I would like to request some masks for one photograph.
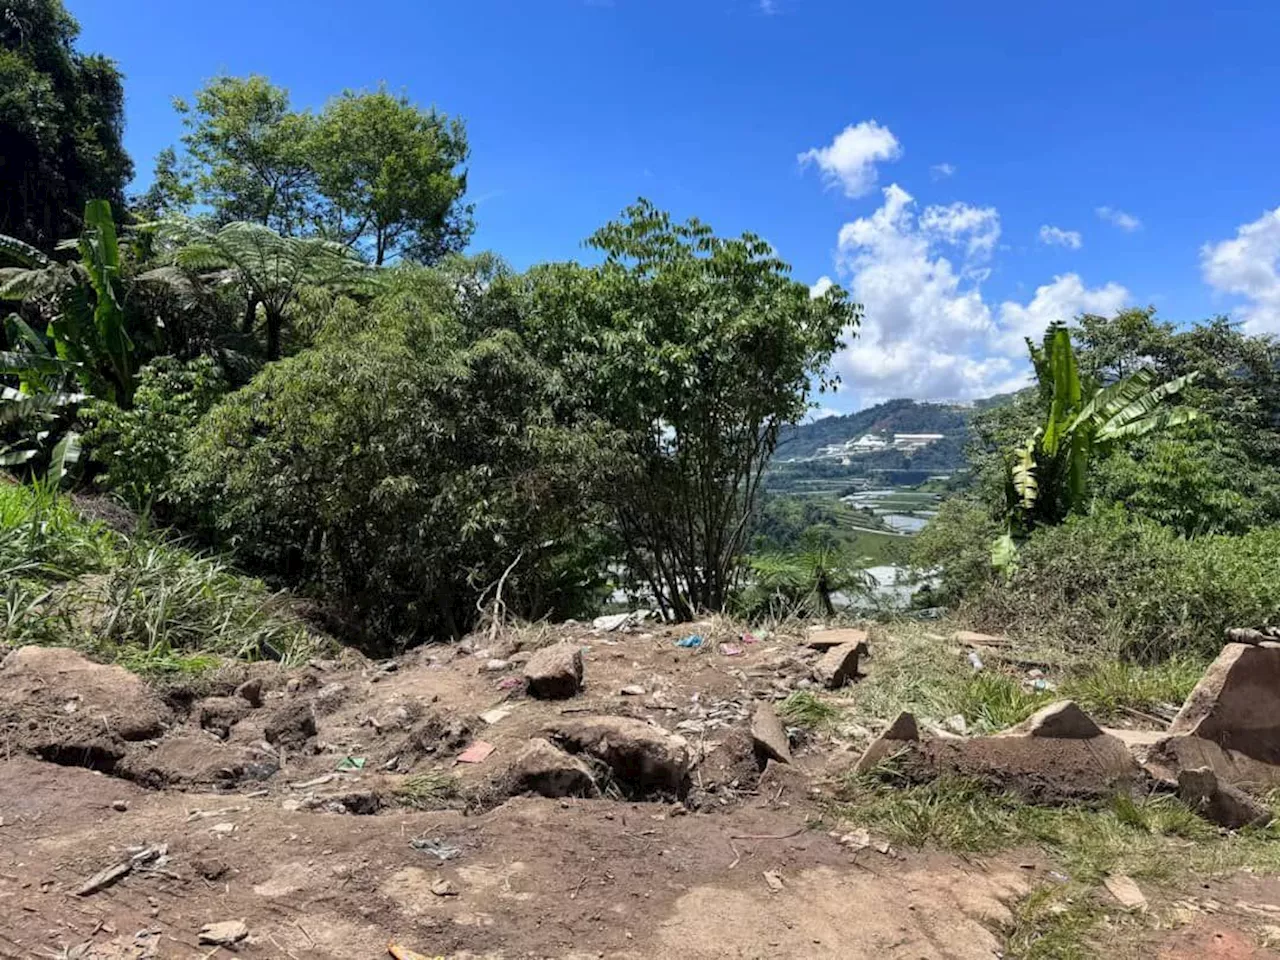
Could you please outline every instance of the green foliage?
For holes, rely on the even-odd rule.
[[[295,663],[311,657],[322,645],[257,581],[240,576],[220,562],[160,541],[126,537],[79,516],[66,498],[45,485],[24,486],[0,480],[0,642],[69,644],[137,669],[164,672],[214,666],[219,657],[270,658]]]
[[[157,358],[140,371],[134,406],[127,410],[102,401],[91,402],[82,413],[91,426],[84,438],[93,460],[102,465],[106,472],[96,478],[98,483],[122,497],[135,510],[146,511],[170,494],[173,475],[186,449],[190,432],[228,387],[219,367],[208,357],[184,363],[171,358]]]
[[[874,583],[855,557],[824,531],[805,538],[796,553],[764,553],[748,557],[751,585],[739,601],[749,615],[757,616],[766,611],[776,616],[807,614],[827,618],[836,616],[835,599],[838,594],[845,597],[869,595]]]
[[[77,213],[91,198],[104,198],[118,208],[123,206],[123,187],[132,175],[132,165],[122,145],[124,97],[120,73],[112,60],[74,50],[80,26],[59,0],[0,0],[0,157],[0,234],[8,234],[47,251],[59,239],[80,229]]]
[[[809,691],[800,690],[792,693],[778,706],[778,714],[788,724],[816,730],[832,725],[841,717],[842,713],[839,708]]]
[[[489,282],[481,264],[469,269],[397,268],[387,274],[383,292],[367,307],[339,298],[322,322],[314,347],[265,368],[249,385],[216,405],[195,432],[180,482],[184,504],[202,527],[248,562],[306,587],[350,621],[354,636],[380,645],[456,636],[476,622],[478,602],[510,566],[501,601],[514,615],[577,615],[596,587],[602,563],[582,489],[604,452],[590,429],[575,430],[555,412],[559,378],[528,355],[518,335],[506,330],[477,334],[473,292]]]
[[[905,399],[893,399],[847,415],[823,418],[810,423],[788,427],[781,431],[775,455],[778,460],[816,455],[820,448],[860,437],[869,433],[941,433],[948,437],[963,438],[973,413],[971,408]],[[868,458],[878,466],[894,466],[878,454]],[[921,453],[933,454],[935,445],[931,445]],[[953,469],[961,465],[957,459],[948,462]]]
[[[317,122],[306,147],[325,206],[324,219],[329,235],[365,252],[375,265],[404,254],[422,263],[434,263],[447,254],[461,252],[474,229],[471,206],[461,203],[466,190],[466,172],[455,172],[468,159],[469,151],[463,123],[432,110],[420,110],[405,97],[394,97],[384,89],[374,93],[347,92],[329,103]]]
[[[730,596],[762,472],[783,425],[800,420],[808,406],[812,380],[821,376],[845,328],[856,326],[860,312],[837,287],[814,299],[758,236],[722,239],[696,220],[681,225],[643,200],[590,238],[590,246],[604,254],[604,263],[591,268],[565,264],[536,268],[512,286],[532,351],[563,376],[568,401],[626,436],[625,455],[601,464],[601,490],[627,549],[629,566],[640,574],[665,610],[682,619],[700,609],[721,610]]]

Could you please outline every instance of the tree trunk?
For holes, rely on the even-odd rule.
[[[257,316],[257,308],[258,302],[255,297],[249,296],[242,322],[242,332],[246,334],[251,334],[255,327]]]
[[[266,317],[267,331],[267,361],[273,361],[280,359],[281,339],[281,331],[283,319],[279,314],[269,310]]]

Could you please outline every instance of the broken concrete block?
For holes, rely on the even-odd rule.
[[[789,739],[786,730],[772,705],[766,703],[760,705],[754,713],[751,724],[751,733],[757,757],[763,761],[771,759],[784,763],[791,763]]]
[[[1227,645],[1193,690],[1168,730],[1171,735],[1186,734],[1201,738],[1268,764],[1280,764],[1280,648],[1232,643]]]
[[[1234,750],[1227,749],[1211,741],[1188,735],[1167,736],[1162,734],[1151,745],[1131,744],[1130,748],[1150,775],[1169,784],[1176,783],[1179,771],[1207,767],[1212,770],[1220,782],[1247,789],[1261,792],[1280,787],[1280,767],[1254,759]]]
[[[243,921],[237,920],[206,924],[198,933],[198,944],[229,947],[248,937],[248,928]]]
[[[868,640],[868,633],[864,630],[848,628],[815,631],[810,633],[805,641],[805,645],[812,649],[823,651],[848,644],[866,644]]]
[[[813,669],[814,679],[829,689],[837,689],[846,685],[856,677],[859,659],[868,650],[865,642],[843,644],[833,648],[823,655]]]
[[[584,753],[599,760],[608,766],[617,782],[637,795],[656,793],[683,793],[693,760],[692,753],[684,738],[636,719],[608,716],[597,716],[566,722],[548,731],[552,740],[574,753]]]
[[[878,738],[870,744],[853,768],[855,773],[864,773],[873,769],[885,760],[903,750],[906,744],[920,740],[917,722],[913,715],[903,711]]]
[[[530,741],[513,762],[508,774],[512,793],[530,792],[551,798],[596,796],[599,792],[594,776],[584,762],[560,749],[546,739],[536,737]]]
[[[524,674],[529,694],[540,699],[565,699],[575,696],[580,690],[583,677],[583,663],[581,649],[577,644],[564,642],[537,651],[524,667]]]
[[[1209,820],[1228,829],[1238,829],[1250,825],[1263,825],[1272,819],[1271,811],[1265,806],[1237,788],[1219,782],[1217,777],[1209,767],[1181,770],[1178,775],[1179,798],[1199,814]]]
[[[1058,739],[1088,739],[1102,735],[1102,730],[1074,701],[1064,700],[1049,704],[1021,723],[998,735],[1003,736],[1027,736]]]

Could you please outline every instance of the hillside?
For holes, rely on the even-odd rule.
[[[781,436],[775,454],[775,462],[812,457],[823,447],[855,439],[869,433],[942,433],[950,443],[945,445],[959,453],[972,408],[946,404],[925,403],[908,399],[894,399],[852,414],[827,418],[785,430]]]

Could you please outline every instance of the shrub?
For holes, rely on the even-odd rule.
[[[320,325],[314,347],[265,368],[250,384],[217,404],[196,430],[180,479],[182,499],[204,530],[257,569],[302,586],[358,627],[351,638],[382,645],[460,635],[477,620],[478,605],[504,576],[502,602],[511,612],[530,617],[576,615],[593,598],[604,557],[581,491],[603,453],[588,425],[567,424],[556,417],[557,377],[528,355],[518,334],[509,330],[474,336],[464,312],[465,284],[443,281],[441,272],[404,269],[387,278],[387,289],[368,308],[340,299]]]

